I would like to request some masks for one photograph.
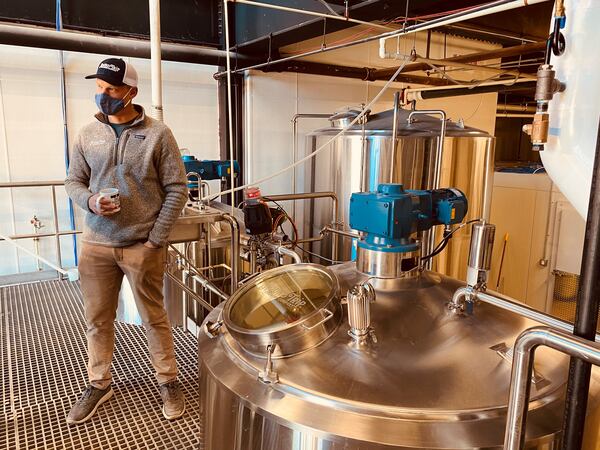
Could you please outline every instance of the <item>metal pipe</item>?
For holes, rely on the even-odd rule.
[[[494,86],[500,86],[511,87],[515,84],[524,83],[530,84],[534,89],[535,85],[530,79],[518,78],[516,79],[510,78],[505,80],[489,81],[482,82],[475,85],[464,83],[466,84],[458,84],[443,86],[425,87],[421,88],[409,89],[404,89],[405,102],[424,99],[417,96],[420,93],[433,92],[443,90],[465,89],[466,88],[473,89],[481,87]]]
[[[446,133],[446,113],[442,110],[420,110],[416,111],[411,111],[407,120],[410,125],[413,121],[414,117],[418,115],[440,115],[441,124],[440,135],[437,146],[433,169],[433,179],[428,188],[431,189],[439,189],[441,180],[441,174],[444,142]],[[424,235],[425,248],[422,249],[424,255],[429,255],[435,247],[435,234],[431,229],[423,233]],[[425,269],[431,270],[433,258],[429,258],[424,264]]]
[[[176,277],[168,271],[165,271],[165,275],[171,280],[179,287],[183,290],[206,309],[211,312],[214,307],[208,303],[194,292],[193,290],[184,284]],[[184,328],[188,325],[184,324]],[[184,313],[184,319],[186,314]]]
[[[393,119],[392,130],[392,142],[390,168],[390,177],[389,182],[392,183],[394,182],[395,160],[395,153],[397,134],[397,119],[398,111],[400,107],[400,92],[396,91],[394,94]]]
[[[534,114],[528,114],[508,113],[496,113],[496,117],[505,118],[517,118],[530,119],[534,117]]]
[[[515,343],[512,367],[511,380],[504,443],[504,450],[518,450],[524,447],[528,406],[535,348],[545,346],[572,356],[573,358],[584,359],[590,364],[600,365],[600,345],[592,343],[585,339],[545,327],[536,327],[524,331],[517,339]],[[585,415],[586,409],[584,405],[580,407]],[[563,437],[563,445],[568,444]],[[567,447],[572,450],[580,447]]]
[[[600,290],[600,253],[600,124],[599,122],[595,154],[595,158],[591,185],[580,278],[574,326],[574,334],[588,340],[593,340],[596,330],[600,306],[600,298],[598,294]],[[590,382],[591,368],[590,363],[579,358],[572,358],[570,363],[564,422],[564,434],[562,448],[567,449],[580,448],[582,444],[586,410]]]
[[[47,260],[39,255],[37,255],[28,249],[18,244],[7,236],[0,234],[0,240],[3,240],[7,241],[16,247],[33,257],[47,265],[58,272],[62,274],[70,277],[69,272]]]
[[[539,52],[544,54],[546,46],[546,41],[530,44],[518,45],[500,49],[489,50],[480,52],[469,53],[444,59],[444,61],[451,62],[471,63],[475,62],[493,60],[510,57]],[[423,62],[418,62],[405,65],[402,74],[416,71],[425,71],[430,69],[430,65]],[[373,77],[383,77],[388,78],[395,72],[395,67],[381,69],[374,69]],[[445,65],[451,65],[449,63]]]
[[[196,275],[192,275],[192,278],[199,283],[205,288],[219,297],[223,300],[228,300],[229,296],[221,290],[205,277],[199,274],[194,274]]]
[[[235,198],[234,194],[235,190],[235,184],[234,157],[236,141],[234,138],[233,127],[233,112],[232,91],[231,68],[230,41],[229,30],[228,7],[228,0],[223,0],[224,27],[226,58],[227,80],[227,121],[229,137],[229,143],[230,177],[231,201],[231,216],[234,216],[235,202]]]
[[[360,239],[361,237],[359,234],[337,229],[327,226],[321,230],[321,234],[330,233],[338,234],[340,235],[354,239]],[[318,240],[320,239],[316,239],[314,240]]]
[[[32,181],[10,182],[0,182],[0,188],[7,188],[28,187],[37,187],[60,186],[64,186],[64,180],[53,180],[51,181]]]
[[[388,30],[392,29],[395,30],[396,28],[371,22],[363,21],[343,16],[324,13],[302,9],[287,7],[274,4],[270,4],[249,0],[226,0],[235,3],[244,4],[249,5],[288,12],[320,17],[347,22],[354,23],[361,25]]]
[[[536,113],[536,107],[527,105],[502,105],[498,104],[497,109],[497,113],[504,113],[508,112],[519,113]]]
[[[8,136],[5,112],[4,92],[3,91],[2,80],[0,80],[0,124],[3,130],[2,137],[2,143],[6,176],[9,182],[11,182],[12,178],[10,163]],[[9,203],[9,209],[11,229],[13,234],[16,234],[16,223],[15,206],[13,190],[9,189],[8,193]],[[13,247],[14,253],[14,258],[16,265],[17,273],[20,273],[21,267],[18,249],[17,247]]]
[[[63,231],[56,233],[33,233],[27,234],[11,235],[7,237],[11,240],[29,239],[36,238],[53,237],[57,235],[60,236],[64,236],[80,234],[82,233],[81,231],[74,230],[70,231]],[[4,240],[4,238],[0,237],[0,241]]]
[[[303,118],[327,118],[331,117],[331,114],[307,113],[302,114],[298,113],[292,117],[292,127],[293,139],[292,154],[293,162],[294,164],[297,160],[298,147],[297,142],[297,135],[298,119]],[[293,169],[292,180],[292,190],[293,194],[296,194],[297,186],[297,171],[295,165]],[[292,205],[292,218],[296,221],[296,203],[297,202],[293,201]]]
[[[416,100],[423,100],[450,97],[457,96],[478,94],[494,92],[501,92],[508,89],[515,90],[522,90],[531,89],[535,87],[536,82],[528,79],[521,79],[517,80],[511,79],[511,80],[492,82],[488,82],[475,85],[458,85],[406,90],[404,92],[404,103],[409,103]],[[518,87],[514,86],[518,83]]]
[[[221,219],[229,224],[231,232],[231,290],[230,295],[233,295],[237,288],[239,282],[240,250],[240,230],[238,221],[234,217],[229,214],[222,214]]]
[[[296,264],[300,264],[302,263],[302,259],[299,254],[292,250],[283,246],[278,246],[276,250],[280,255],[285,256],[289,256]]]
[[[53,217],[53,221],[55,233],[55,242],[57,257],[57,262],[59,267],[63,268],[62,263],[61,245],[60,241],[59,228],[58,212],[57,207],[56,194],[56,190],[55,186],[51,186],[52,194],[52,201]]]
[[[257,272],[257,260],[258,256],[257,253],[258,249],[257,247],[257,243],[253,238],[250,242],[249,260],[250,266],[250,273],[253,274]]]
[[[425,27],[421,27],[421,30],[425,30],[452,24],[457,22],[461,22],[484,16],[514,9],[543,2],[547,0],[497,0],[485,4],[476,6],[467,10],[442,17],[426,22]],[[404,30],[399,32],[391,33],[387,36],[382,36],[380,40],[385,46],[385,40],[404,34]]]
[[[160,0],[149,0],[149,10],[151,57],[151,78],[152,100],[151,115],[155,120],[163,121],[162,88],[161,55],[161,43],[160,4]]]
[[[205,184],[208,185],[205,181],[203,181],[201,177],[198,173],[194,171],[189,171],[191,172],[186,173],[186,178],[189,182],[191,177],[196,177],[196,184],[198,191],[197,207],[201,211],[205,210],[205,200],[204,202],[205,195],[204,188]],[[209,194],[210,196],[210,189]]]
[[[339,204],[337,194],[331,191],[327,191],[323,192],[301,193],[270,195],[262,198],[267,201],[273,201],[304,200],[309,199],[328,198],[332,198],[332,226],[335,226],[339,221]],[[338,253],[338,241],[337,236],[332,236],[332,245],[331,258],[333,261],[337,261]]]
[[[48,28],[0,23],[0,44],[88,53],[105,54],[126,57],[150,58],[151,52],[150,40],[103,36],[99,34],[68,31],[56,31]],[[161,42],[162,59],[172,61],[220,66],[224,64],[226,56],[226,51],[208,47]],[[249,62],[256,61],[243,55],[233,54],[236,60]]]
[[[241,73],[247,70],[257,69],[279,63],[348,47],[386,38],[391,38],[414,33],[418,31],[423,31],[455,23],[493,13],[525,6],[544,2],[549,0],[497,0],[486,4],[473,7],[468,10],[448,15],[444,17],[433,19],[429,21],[405,27],[398,31],[392,31],[342,44],[333,45],[267,62],[251,65],[234,71],[233,73]]]
[[[450,304],[454,310],[460,310],[462,302],[465,297],[469,297],[473,300],[479,300],[497,307],[511,312],[526,318],[554,328],[569,333],[573,333],[573,326],[570,322],[564,321],[536,310],[518,302],[515,300],[497,293],[489,294],[491,293],[477,291],[467,287],[461,287],[455,291]],[[595,335],[595,339],[600,343],[600,333]]]
[[[63,126],[63,149],[66,173],[68,176],[68,172],[70,163],[67,115],[66,82],[64,59],[64,53],[61,49],[58,53],[59,58],[60,76],[60,85],[61,107]],[[56,31],[62,31],[62,17],[61,0],[57,0],[56,5]],[[70,229],[75,229],[75,213],[72,198],[67,199],[69,210]],[[74,262],[75,266],[78,266],[78,261],[77,240],[75,234],[72,237]]]
[[[493,73],[500,75],[512,75],[516,77],[528,78],[535,80],[537,75],[532,75],[527,73],[523,73],[518,71],[506,70],[499,68],[490,67],[483,65],[474,65],[456,61],[445,59],[440,60],[424,58],[424,57],[417,56],[415,61],[421,62],[429,66],[440,67],[450,66],[451,67],[455,67],[467,70],[476,70]],[[404,58],[406,55],[399,55]]]

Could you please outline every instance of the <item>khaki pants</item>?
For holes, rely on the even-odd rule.
[[[128,247],[114,248],[84,243],[82,247],[79,266],[84,303],[85,318],[87,323],[88,367],[89,383],[99,389],[106,389],[111,383],[110,371],[115,341],[114,324],[118,303],[118,296],[124,274],[128,278],[145,329],[152,361],[159,384],[174,380],[177,375],[172,332],[163,303],[162,293],[165,250],[149,248],[140,243]]]

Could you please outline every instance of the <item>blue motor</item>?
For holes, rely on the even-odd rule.
[[[203,180],[215,180],[230,177],[231,173],[230,169],[231,165],[230,161],[210,160],[198,160],[194,155],[184,155],[182,158],[185,167],[186,173],[195,172],[199,174]],[[234,161],[234,175],[239,174],[239,165],[237,161]],[[196,188],[196,180],[190,180],[189,188]]]
[[[350,228],[366,233],[365,239],[359,241],[358,246],[365,249],[383,252],[412,252],[418,249],[418,243],[410,236],[417,232],[428,230],[436,225],[449,225],[461,223],[467,213],[468,203],[464,194],[458,189],[405,190],[401,184],[380,184],[376,192],[353,193],[350,202]]]

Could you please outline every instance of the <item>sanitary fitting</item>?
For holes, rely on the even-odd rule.
[[[549,64],[543,64],[538,68],[535,98],[537,104],[536,111],[532,124],[523,125],[523,130],[526,134],[530,135],[533,146],[533,150],[540,151],[544,149],[544,145],[547,141],[549,128],[548,104],[552,99],[555,93],[565,91],[565,85],[555,78],[556,73],[553,69],[553,66]]]
[[[461,314],[466,311],[472,314],[473,307],[477,300],[477,289],[470,286],[468,286],[463,288],[459,288],[454,294],[451,300],[447,305],[448,309],[453,313],[457,314]]]
[[[370,325],[371,320],[370,309],[370,303],[375,302],[376,296],[373,286],[368,282],[364,282],[354,286],[348,291],[346,299],[348,307],[348,317],[350,328],[348,334],[356,341],[362,341],[366,339],[372,331]]]
[[[223,321],[220,320],[216,322],[207,321],[202,328],[203,332],[210,338],[212,339],[216,337],[218,335],[219,331],[223,324]]]
[[[456,291],[451,301],[448,305],[448,309],[455,313],[461,313],[466,312],[470,314],[473,312],[473,307],[477,300],[477,292],[485,292],[490,269],[495,233],[495,225],[482,221],[473,224],[471,230],[471,237],[469,254],[467,272],[467,286]]]
[[[487,281],[491,267],[491,263],[495,233],[495,225],[481,221],[473,224],[471,230],[471,237],[469,254],[467,272],[467,285],[477,290],[485,290]]]

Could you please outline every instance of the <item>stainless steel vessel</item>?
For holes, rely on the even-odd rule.
[[[340,295],[368,278],[357,271],[354,262],[326,268],[310,264],[285,266],[262,274],[209,314],[199,338],[201,416],[201,448],[208,450],[300,450],[475,449],[502,448],[511,370],[510,349],[519,333],[537,323],[486,304],[480,303],[472,316],[450,313],[446,305],[461,282],[429,271],[417,277],[370,281],[375,289],[375,303],[362,301],[353,311],[369,320],[362,321],[353,316],[354,328],[369,328],[368,333],[350,334],[347,311]],[[527,425],[528,448],[557,449],[567,365],[566,358],[550,349],[538,350]],[[352,295],[362,295],[355,288]]]
[[[370,190],[374,191],[380,183],[402,183],[406,189],[429,189],[434,187],[435,162],[441,131],[440,120],[432,116],[418,115],[409,122],[410,111],[399,109],[397,113],[396,141],[393,145],[393,110],[371,115],[365,123],[353,126],[330,144],[331,148],[320,153],[307,170],[305,192],[334,191],[340,200],[340,216],[345,224],[344,229],[348,229],[349,212],[348,208],[350,195],[354,192]],[[489,208],[491,200],[491,183],[494,155],[494,138],[483,131],[446,121],[445,135],[442,152],[440,186],[457,188],[466,194],[469,201],[469,212],[465,220],[480,218],[489,219]],[[446,251],[434,259],[433,270],[460,279],[465,279],[469,240],[468,234],[460,232],[452,239]],[[342,115],[332,116],[332,126],[314,131],[308,137],[307,148],[313,152],[337,135],[355,111]],[[304,223],[305,235],[318,235],[319,230],[330,222],[331,213],[323,203],[314,202],[305,215]],[[350,239],[340,239],[339,260],[346,261],[355,257]],[[321,244],[314,244],[313,249],[325,256],[330,254],[330,241],[326,240]],[[441,229],[437,240],[441,239]]]

